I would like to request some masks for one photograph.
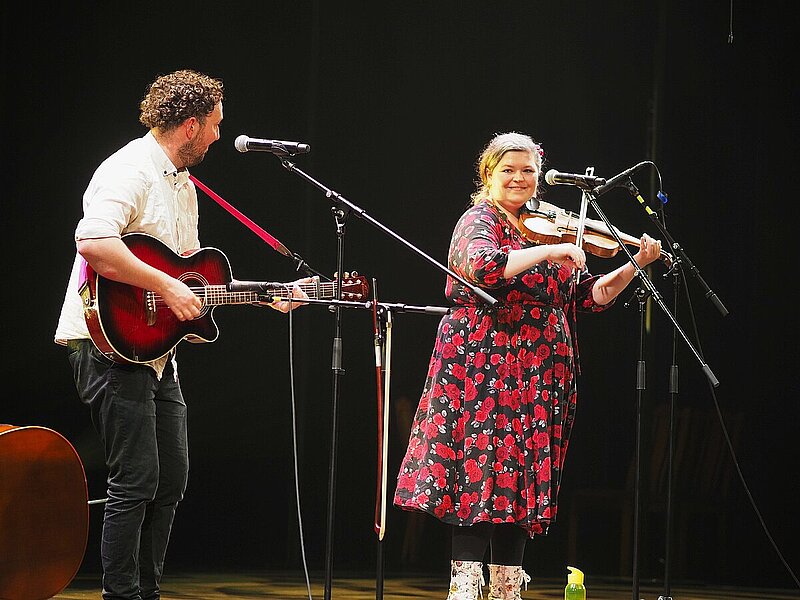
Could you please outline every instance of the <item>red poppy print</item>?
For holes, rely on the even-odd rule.
[[[503,277],[509,251],[530,245],[500,211],[487,201],[466,210],[454,229],[448,260],[451,270],[484,289],[499,301],[493,308],[485,304],[467,288],[449,277],[444,291],[453,308],[440,322],[419,406],[413,420],[409,444],[398,475],[394,504],[404,509],[424,511],[451,525],[469,525],[483,521],[518,524],[531,535],[546,534],[558,511],[557,495],[576,406],[574,321],[575,311],[596,312],[608,307],[594,304],[590,291],[597,278],[585,275],[576,286],[568,268],[546,261],[510,279]]]

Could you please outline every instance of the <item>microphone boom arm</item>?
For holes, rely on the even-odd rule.
[[[639,279],[641,287],[648,292],[662,311],[667,316],[698,362],[703,372],[714,387],[719,386],[719,381],[709,367],[702,356],[692,343],[670,310],[666,305],[661,295],[645,271],[638,265],[631,252],[624,243],[616,230],[598,205],[595,191],[586,193],[590,203],[598,215],[606,224],[610,233],[612,234],[634,268]],[[612,186],[617,187],[623,178],[621,174],[608,181],[606,185],[619,178]],[[628,170],[632,172],[650,161],[646,161]],[[624,177],[630,177],[630,173]]]
[[[644,200],[635,184],[630,180],[623,185],[636,200],[641,204],[652,221],[659,230],[675,254],[676,261],[685,264],[689,272],[698,282],[702,289],[704,297],[708,299],[717,309],[723,317],[727,316],[729,312],[717,295],[709,286],[701,275],[699,270],[689,258],[682,246],[673,238],[662,221],[658,217],[655,211],[650,208]]]
[[[361,208],[352,203],[337,192],[329,188],[300,169],[286,157],[280,157],[281,164],[289,171],[297,174],[323,191],[328,198],[338,205],[342,205],[383,232],[401,243],[442,271],[468,288],[490,306],[496,304],[497,300],[482,289],[469,282],[405,239],[369,215]]]

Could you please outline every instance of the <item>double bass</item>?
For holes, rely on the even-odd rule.
[[[59,433],[45,427],[0,425],[0,600],[39,600],[53,597],[70,583],[80,567],[87,546],[89,514],[88,495],[84,468],[74,447]]]

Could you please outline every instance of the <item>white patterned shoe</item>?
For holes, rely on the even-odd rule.
[[[483,563],[475,561],[451,561],[451,581],[447,600],[477,600],[479,595],[483,597],[482,587],[485,583],[483,575]]]
[[[521,600],[520,592],[523,584],[526,590],[531,578],[520,566],[510,566],[489,564],[489,593],[488,600]]]

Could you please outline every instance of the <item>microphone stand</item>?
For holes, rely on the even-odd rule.
[[[645,336],[645,307],[647,298],[652,294],[642,286],[638,286],[632,297],[638,298],[639,322],[639,343],[636,376],[636,429],[634,455],[634,496],[632,562],[633,584],[633,599],[639,600],[639,574],[638,561],[640,536],[641,492],[641,457],[642,435],[642,412],[646,387]],[[630,305],[631,300],[625,303],[626,308]]]
[[[384,311],[403,312],[434,315],[443,315],[447,313],[449,308],[431,305],[411,305],[403,303],[375,302],[371,300],[363,302],[359,301],[338,300],[334,299],[296,298],[292,299],[298,303],[323,305],[330,307],[335,307],[372,310],[373,304],[376,305],[379,311]]]
[[[665,503],[665,552],[664,575],[664,591],[658,600],[673,600],[671,594],[671,562],[673,469],[675,426],[675,411],[678,393],[677,331],[673,329],[672,360],[669,375],[669,416],[667,482],[667,493]],[[680,278],[684,263],[688,265],[690,273],[696,278],[703,289],[705,297],[710,300],[723,317],[730,313],[715,293],[711,290],[681,246],[670,234],[656,212],[649,208],[634,183],[629,179],[623,186],[643,207],[648,215],[675,253],[675,260],[671,268],[673,277],[673,309],[677,315]]]
[[[337,242],[337,274],[342,275],[344,271],[344,250],[345,228],[347,217],[352,213],[365,220],[386,234],[400,242],[435,266],[467,287],[485,302],[493,306],[498,301],[483,290],[470,283],[416,247],[396,233],[369,215],[362,209],[300,169],[286,155],[276,154],[279,158],[282,166],[289,171],[298,175],[324,192],[333,203],[332,211],[336,222]],[[332,590],[333,548],[338,437],[338,405],[340,398],[340,382],[344,372],[342,365],[342,343],[341,304],[326,302],[334,307],[334,328],[332,370],[333,375],[331,431],[326,532],[324,600],[330,600]],[[337,281],[336,298],[341,300],[341,276]]]
[[[375,336],[376,372],[378,384],[379,412],[378,441],[378,470],[375,519],[375,531],[377,535],[376,554],[376,600],[382,600],[384,592],[384,570],[385,564],[383,543],[385,534],[386,480],[388,428],[391,351],[393,313],[406,312],[444,316],[448,311],[447,307],[409,305],[401,303],[388,303],[375,300],[363,302],[335,300],[303,299],[303,303],[324,305],[329,307],[364,309],[372,311],[375,319]],[[376,287],[373,279],[373,290]],[[382,379],[381,372],[385,374]]]
[[[670,367],[668,388],[669,398],[668,450],[667,461],[667,487],[665,503],[665,550],[664,573],[664,591],[658,600],[673,600],[671,593],[671,556],[672,522],[673,469],[675,426],[675,408],[677,404],[678,390],[677,337],[673,330],[672,351],[672,363]],[[673,280],[673,312],[677,316],[680,279],[680,262],[673,264],[672,276]]]
[[[446,314],[448,309],[443,307],[409,307],[405,305],[381,303],[377,301],[376,284],[373,278],[373,294],[372,309],[374,318],[378,412],[378,442],[376,500],[374,527],[377,538],[376,543],[376,583],[375,596],[376,600],[382,600],[384,592],[384,539],[386,531],[387,488],[388,449],[389,433],[389,402],[391,383],[391,367],[393,316],[394,312],[405,312],[412,311],[442,315]],[[371,302],[367,302],[367,308]]]
[[[650,296],[672,323],[675,332],[679,334],[696,358],[703,372],[714,387],[718,386],[719,382],[665,303],[661,295],[647,274],[636,262],[631,252],[622,241],[616,229],[600,208],[597,202],[597,198],[600,194],[595,191],[587,192],[590,203],[597,214],[606,225],[634,268],[644,297]],[[641,401],[645,387],[644,376],[644,363],[641,355],[637,364],[637,437],[635,455],[634,525],[633,555],[632,568],[633,600],[640,600],[639,593],[640,586],[638,564],[640,483],[641,475],[641,463],[639,457],[639,447],[641,435],[641,418],[640,413]],[[627,183],[618,185],[634,186],[628,175]],[[609,190],[612,186],[604,185],[602,193]],[[642,353],[641,347],[644,342],[640,342],[640,353]],[[641,299],[640,306],[645,301]]]
[[[338,403],[340,399],[340,382],[344,372],[342,366],[342,339],[341,334],[342,328],[341,307],[335,305],[334,312],[334,331],[332,351],[332,375],[331,433],[329,463],[328,498],[326,522],[327,541],[325,551],[325,600],[329,600],[331,596],[333,555],[333,542],[335,511],[335,496],[337,467],[338,429]],[[337,246],[337,267],[336,271],[339,276],[336,291],[336,298],[341,299],[341,277],[344,272],[344,247],[346,219],[349,215],[349,210],[342,204],[336,204],[331,208],[336,224]]]

